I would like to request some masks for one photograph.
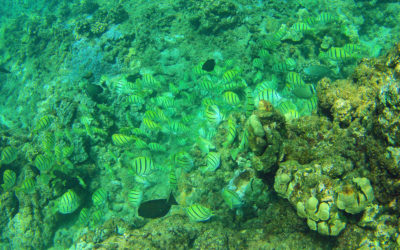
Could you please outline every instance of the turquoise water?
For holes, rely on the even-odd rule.
[[[400,249],[400,207],[398,203],[400,172],[399,95],[400,57],[396,46],[400,32],[400,4],[394,1],[243,1],[68,1],[0,0],[0,170],[1,248],[6,249],[370,249]]]

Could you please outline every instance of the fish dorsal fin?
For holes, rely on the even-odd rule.
[[[167,198],[167,203],[171,205],[178,205],[178,204],[175,198],[174,197],[173,193],[171,191],[168,200]]]

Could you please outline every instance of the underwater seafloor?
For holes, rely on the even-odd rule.
[[[211,0],[207,1],[100,1],[82,0],[64,1],[0,0],[0,185],[0,247],[6,249],[400,249],[400,44],[400,4],[395,1],[314,0],[280,1]]]

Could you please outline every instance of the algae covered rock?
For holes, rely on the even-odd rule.
[[[274,110],[271,105],[259,105],[259,109],[254,112],[249,118],[246,123],[247,130],[249,131],[249,148],[256,156],[252,158],[252,166],[255,170],[260,171],[265,173],[273,171],[283,154],[283,143],[286,136],[286,125],[285,118],[279,113]]]
[[[348,215],[341,210],[353,214],[359,213],[365,210],[370,203],[374,200],[373,190],[368,179],[363,177],[353,178],[350,184],[347,181],[339,179],[334,179],[325,173],[326,169],[323,164],[314,163],[302,165],[295,161],[286,161],[281,164],[275,176],[274,188],[278,195],[289,200],[289,202],[296,208],[298,217],[307,219],[307,224],[311,230],[318,231],[321,235],[338,236],[342,230],[346,227]]]
[[[352,180],[353,184],[348,184],[341,187],[341,191],[338,193],[337,198],[336,204],[339,209],[344,210],[348,213],[354,214],[358,213],[362,211],[374,200],[374,196],[372,188],[368,179],[366,178],[355,178]]]

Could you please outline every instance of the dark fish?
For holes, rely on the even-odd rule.
[[[0,73],[8,73],[6,74],[10,73],[11,73],[11,72],[3,67],[0,67]]]
[[[171,193],[168,199],[159,199],[147,201],[140,204],[138,211],[139,216],[146,218],[159,218],[165,216],[169,211],[172,205],[176,205],[178,204],[175,199],[172,193]]]
[[[136,74],[128,75],[126,79],[126,80],[133,83],[138,79],[142,78],[141,77],[140,73],[134,73]]]
[[[216,64],[215,60],[213,59],[209,59],[202,65],[202,69],[208,72],[209,72],[213,71]]]

